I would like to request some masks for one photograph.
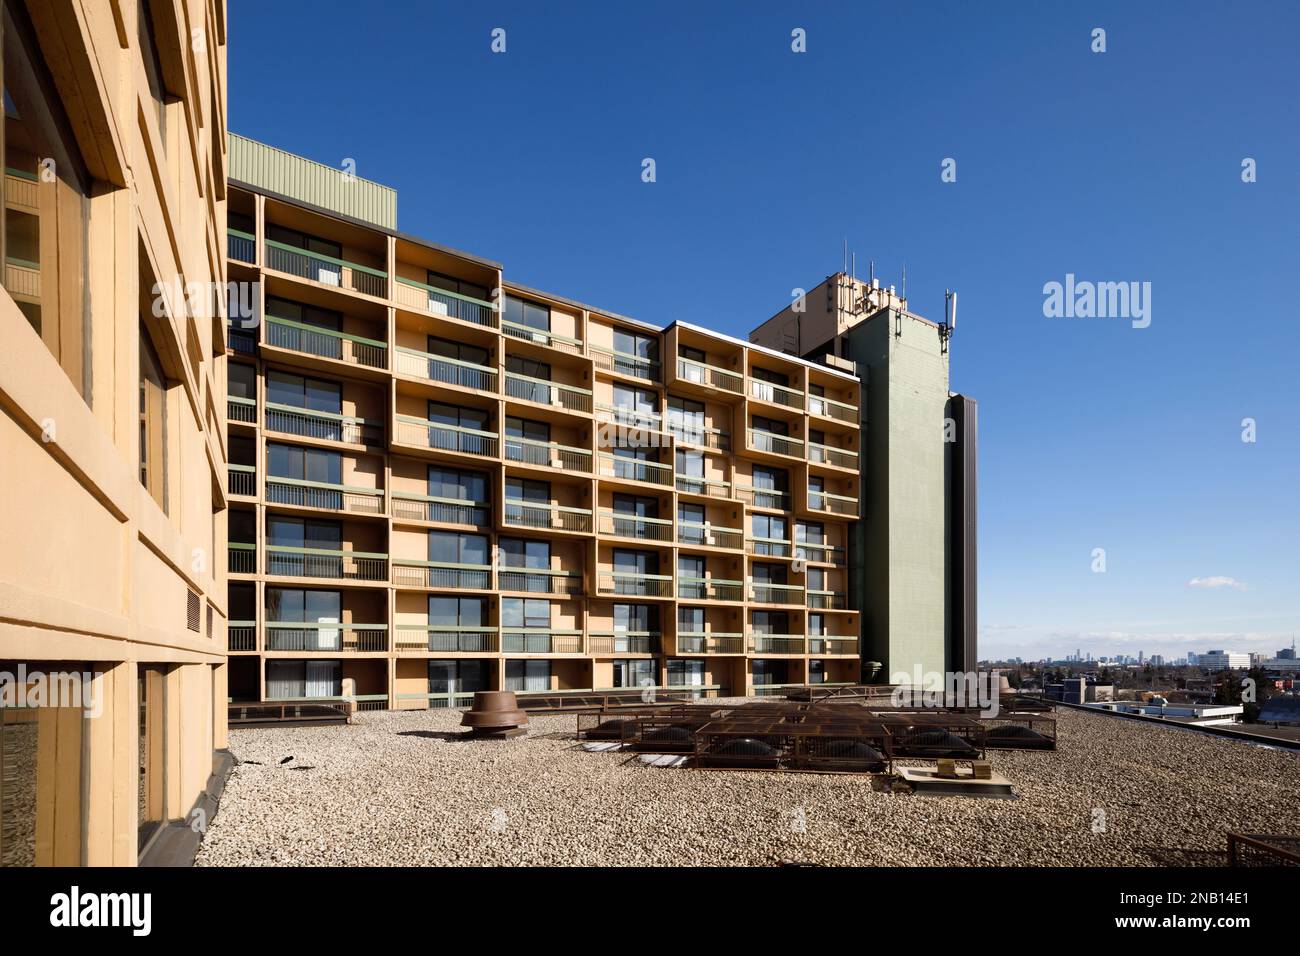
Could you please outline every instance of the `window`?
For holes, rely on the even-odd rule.
[[[446,382],[470,388],[483,388],[488,384],[485,373],[481,368],[492,364],[489,350],[482,347],[436,337],[427,336],[427,353],[435,358],[429,361],[428,375],[431,380]],[[481,367],[469,368],[459,362]],[[438,361],[444,359],[451,361]]]
[[[754,553],[765,555],[780,555],[783,549],[775,541],[788,541],[788,523],[784,517],[753,513],[751,517],[751,537],[755,539],[754,546]]]
[[[778,492],[788,492],[788,472],[782,469],[773,469],[754,465],[752,473],[753,488],[757,489]]]
[[[615,659],[613,663],[613,686],[617,688],[650,687],[655,686],[654,661],[646,659]]]
[[[613,387],[613,396],[614,404],[623,417],[637,418],[642,417],[651,417],[658,411],[658,398],[656,392],[616,383]]]
[[[266,692],[268,700],[321,699],[336,698],[341,695],[341,662],[336,660],[315,661],[277,660],[266,660]]]
[[[535,569],[549,569],[551,565],[551,550],[549,541],[528,540],[513,538],[501,538],[499,542],[502,566]]]
[[[632,516],[644,518],[658,518],[658,501],[653,498],[641,496],[622,494],[614,494],[612,501],[614,514]]]
[[[808,684],[819,684],[825,682],[825,662],[820,660],[810,660],[808,667]]]
[[[752,427],[756,430],[765,432],[776,435],[783,436],[788,435],[788,426],[787,422],[772,419],[761,416],[755,415],[752,418]]]
[[[266,638],[266,649],[276,651],[340,651],[342,631],[337,627],[311,627],[289,628],[270,626],[274,623],[291,623],[337,625],[342,621],[341,591],[276,588],[266,588],[266,619],[268,623]]]
[[[551,331],[551,312],[548,306],[543,305],[507,295],[505,299],[505,321],[517,325],[541,331]]]
[[[550,662],[543,660],[506,660],[505,665],[506,690],[519,691],[545,691],[550,689],[551,681]]]
[[[679,344],[678,353],[680,357],[703,364],[707,364],[707,354],[701,349]]]
[[[679,606],[677,613],[677,628],[678,634],[702,634],[705,630],[705,609],[701,607],[693,607]]]
[[[614,351],[653,361],[658,359],[658,337],[654,335],[649,335],[632,332],[616,327],[613,331]]]
[[[754,584],[772,584],[785,585],[787,581],[787,565],[781,564],[754,563],[751,567]]]
[[[268,371],[267,376],[267,403],[333,414],[342,414],[341,387],[339,383],[277,371]]]
[[[439,531],[429,531],[428,536],[428,558],[430,562],[479,566],[489,565],[488,540],[486,536]]]
[[[550,441],[550,423],[525,419],[507,415],[506,422],[506,437],[511,438],[518,438],[545,443]]]
[[[342,455],[335,451],[269,442],[267,446],[268,475],[275,477],[337,485],[342,484]]]
[[[546,629],[550,628],[552,602],[544,599],[522,598],[501,598],[501,624],[503,628],[533,628]]]
[[[751,612],[751,630],[758,634],[773,635],[789,633],[789,622],[788,613],[783,611],[762,611],[756,610]]]
[[[139,419],[139,473],[141,483],[165,513],[169,512],[167,472],[168,468],[166,436],[167,432],[167,390],[160,363],[146,329],[142,325],[139,330],[140,342]]]
[[[749,371],[752,378],[762,382],[772,383],[783,386],[788,386],[789,380],[788,375],[760,367],[754,367]]]
[[[669,430],[682,439],[697,442],[702,440],[706,426],[705,419],[705,407],[703,403],[669,396],[667,403],[667,419]]]
[[[679,449],[676,452],[676,472],[678,476],[693,478],[704,478],[704,453],[696,451],[687,451]]]
[[[694,504],[679,503],[677,512],[678,530],[678,542],[685,544],[704,544],[706,540],[706,534],[703,526],[705,519],[705,510],[703,506]]]
[[[10,0],[3,5],[4,203],[0,202],[3,286],[88,404],[91,400],[91,313],[88,300],[88,262],[89,180],[23,4]],[[152,284],[152,278],[142,292],[142,300]]]
[[[677,566],[679,597],[690,599],[702,599],[706,597],[705,586],[706,560],[700,556],[679,554]]]
[[[155,32],[155,26],[151,6],[151,0],[141,0],[138,10],[137,23],[138,41],[151,97],[155,103],[157,120],[164,150],[167,148],[166,105],[166,94],[163,83],[163,69]]]
[[[512,478],[507,478],[505,487],[507,500],[530,502],[540,504],[549,504],[551,497],[550,486],[549,482],[539,480]]]
[[[340,522],[301,519],[268,515],[266,520],[268,552],[267,557],[268,573],[276,575],[299,576],[309,573],[314,577],[343,577],[343,557],[340,553],[330,554],[321,552],[340,552],[342,547],[342,535]]]
[[[672,687],[701,687],[704,683],[704,662],[699,660],[672,658],[667,661],[668,685]]]
[[[815,567],[808,567],[806,574],[806,585],[809,591],[828,591],[827,584],[826,569]]]
[[[653,552],[637,551],[621,549],[614,549],[613,554],[613,563],[614,571],[621,573],[644,574],[658,574],[658,555]]]
[[[475,692],[488,689],[488,662],[479,660],[430,660],[428,664],[428,694],[467,695]],[[431,706],[453,706],[453,701],[444,702],[431,702]]]
[[[428,466],[428,496],[482,503],[487,502],[487,479],[486,474],[434,466]]]
[[[780,685],[787,682],[787,662],[782,660],[753,659],[752,664],[752,682],[755,687]]]
[[[481,409],[456,406],[431,400],[428,404],[428,420],[435,424],[483,431],[487,429],[489,418],[489,412]]]
[[[488,300],[489,292],[487,287],[428,270],[427,277],[427,284],[436,288],[483,301]]]
[[[430,595],[428,602],[428,624],[432,627],[482,627],[488,623],[487,602],[485,598]]]
[[[613,604],[613,622],[615,631],[648,632],[655,632],[659,630],[658,608],[652,605],[634,604]]]
[[[825,621],[825,615],[818,613],[810,613],[808,616],[808,631],[809,635],[825,636],[827,633]]]
[[[237,362],[230,362],[227,367],[228,385],[228,396],[252,401],[256,401],[256,371],[253,366]]]
[[[513,379],[508,382],[508,394],[512,397],[551,405],[551,385],[552,369],[549,363],[512,355],[506,357],[506,371],[524,379]]]
[[[137,664],[138,699],[138,753],[140,772],[137,787],[138,813],[138,849],[143,849],[167,820],[167,777],[165,744],[167,724],[167,667]]]
[[[270,244],[267,250],[268,267],[334,286],[342,286],[342,248],[339,243],[273,224],[267,224],[267,239]],[[305,255],[294,252],[287,253],[278,247],[287,247],[292,250],[301,250]]]
[[[331,331],[342,331],[342,314],[336,311],[317,307],[269,295],[266,300],[266,313],[268,317],[277,318]]]

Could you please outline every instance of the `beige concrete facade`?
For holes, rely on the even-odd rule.
[[[131,865],[169,821],[184,821],[209,782],[216,750],[226,746],[226,539],[225,321],[210,299],[225,277],[225,4],[219,0],[5,0],[2,27],[5,100],[4,294],[0,294],[0,492],[0,694],[0,845],[0,864]],[[68,677],[61,694],[28,708],[50,674],[89,674],[84,687]],[[162,298],[155,287],[180,291]]]
[[[680,323],[661,329],[511,283],[499,266],[250,185],[231,171],[229,275],[257,285],[256,320],[232,328],[230,362],[230,694],[235,702],[356,696],[365,709],[463,706],[477,689],[560,690],[695,686],[707,693],[778,693],[785,685],[859,680],[858,613],[846,607],[848,538],[857,514],[859,434],[857,377]]]

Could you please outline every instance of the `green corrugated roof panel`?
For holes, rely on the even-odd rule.
[[[396,229],[396,189],[354,176],[349,176],[341,169],[328,166],[232,133],[228,135],[229,178],[268,192],[278,194],[388,229]]]

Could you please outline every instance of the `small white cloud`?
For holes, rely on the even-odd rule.
[[[1208,577],[1194,577],[1187,583],[1188,587],[1207,589],[1218,589],[1228,587],[1243,590],[1247,589],[1245,583],[1229,576],[1210,576]]]

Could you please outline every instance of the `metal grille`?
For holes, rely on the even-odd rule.
[[[199,634],[200,631],[200,599],[198,594],[189,590],[187,605],[187,626],[189,630]]]

